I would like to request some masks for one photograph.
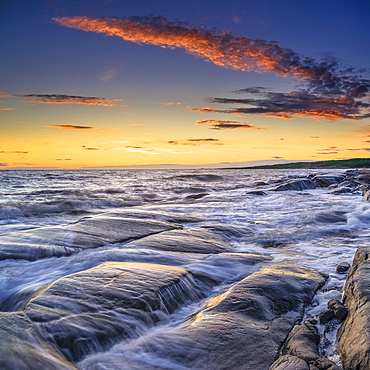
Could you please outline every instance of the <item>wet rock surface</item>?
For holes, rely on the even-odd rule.
[[[196,253],[201,253],[205,254],[227,252],[232,250],[228,240],[221,235],[211,230],[208,230],[204,228],[193,228],[193,229],[165,231],[159,234],[146,237],[139,240],[128,243],[125,247],[134,248],[149,248],[170,251]]]
[[[150,345],[150,351],[160,357],[176,359],[174,366],[184,366],[188,368],[207,369],[268,369],[278,355],[279,349],[296,322],[301,316],[304,308],[311,300],[316,290],[324,284],[326,276],[311,270],[285,265],[279,265],[265,268],[242,280],[223,293],[208,301],[205,308],[192,317],[181,329],[168,334],[160,335]],[[162,343],[172,343],[165,347]]]
[[[369,339],[370,335],[370,248],[359,248],[351,269],[348,262],[342,262],[332,269],[338,274],[348,274],[343,304],[337,299],[328,300],[327,308],[318,313],[316,326],[313,320],[302,321],[305,307],[311,304],[314,293],[324,285],[327,275],[312,270],[274,262],[273,249],[288,248],[292,239],[284,239],[284,235],[271,235],[270,239],[258,239],[259,253],[234,252],[233,241],[248,241],[262,221],[247,221],[238,225],[224,224],[218,220],[207,223],[192,215],[129,209],[84,218],[68,225],[44,227],[0,235],[0,259],[34,261],[72,256],[89,249],[104,247],[96,258],[105,258],[110,261],[54,280],[43,286],[21,292],[19,298],[24,300],[17,306],[4,304],[3,308],[16,307],[16,312],[0,313],[0,369],[75,369],[90,353],[104,353],[121,341],[132,341],[133,350],[160,360],[162,365],[148,365],[140,356],[117,361],[111,355],[112,368],[145,369],[180,368],[208,369],[339,370],[339,366],[321,355],[318,345],[320,338],[317,327],[345,321],[338,334],[338,348],[341,353],[344,369],[370,369]],[[368,173],[349,172],[341,176],[317,175],[275,181],[271,190],[272,182],[257,184],[266,188],[249,192],[245,198],[263,201],[274,191],[299,191],[327,187],[332,194],[339,195],[363,191],[365,201],[370,182]],[[311,218],[322,226],[347,224],[349,217],[345,210],[324,211]],[[167,324],[170,316],[185,309],[184,319],[163,331],[151,331]],[[207,194],[202,191],[187,197],[186,206],[193,200],[195,205]],[[140,253],[141,262],[112,262],[118,259],[134,259]],[[84,368],[94,368],[94,358],[87,358]]]
[[[53,226],[17,232],[13,232],[6,235],[0,235],[0,260],[5,259],[26,259],[31,261],[42,258],[67,256],[84,249],[99,247],[109,243],[115,243],[143,237],[169,230],[181,228],[181,225],[163,221],[117,217],[102,215],[104,216],[87,217],[75,223],[69,224],[65,226]]]
[[[171,313],[182,304],[203,298],[218,281],[205,274],[192,272],[182,268],[152,264],[118,263],[110,262],[98,266],[92,269],[71,275],[58,280],[29,302],[23,311],[34,324],[42,335],[52,337],[55,344],[69,361],[77,361],[92,350],[98,350],[114,343],[117,338],[133,337],[139,335],[143,327],[149,328],[159,321],[164,313]]]
[[[370,369],[370,301],[370,287],[369,283],[370,277],[370,247],[364,247],[358,249],[355,255],[352,266],[349,272],[345,288],[343,301],[348,310],[348,315],[341,328],[338,333],[338,347],[343,361],[344,369]]]

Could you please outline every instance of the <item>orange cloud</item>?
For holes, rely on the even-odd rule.
[[[0,111],[12,111],[16,108],[10,107],[2,107],[1,109],[0,107]]]
[[[294,91],[284,96],[284,104],[271,106],[271,99],[277,97],[271,95],[264,99],[249,99],[248,105],[258,105],[252,108],[231,110],[219,110],[206,107],[197,109],[202,112],[212,112],[273,115],[280,118],[290,118],[294,115],[321,117],[331,120],[346,118],[353,119],[362,119],[370,117],[370,105],[368,101],[370,90],[370,80],[362,78],[353,68],[341,68],[339,62],[335,58],[329,57],[321,61],[302,56],[290,49],[279,46],[276,42],[272,42],[235,35],[230,32],[211,31],[179,20],[173,22],[163,17],[132,17],[120,19],[94,19],[76,16],[52,18],[56,22],[67,27],[119,37],[126,41],[156,45],[162,47],[181,48],[192,54],[203,58],[221,67],[244,71],[273,72],[278,75],[303,79],[306,86],[299,91]],[[232,99],[228,99],[227,103],[232,103]]]
[[[102,33],[112,36],[117,36],[127,41],[157,45],[162,47],[179,48],[184,49],[190,53],[204,58],[219,66],[244,71],[256,70],[261,71],[273,71],[281,75],[290,75],[307,78],[311,77],[315,74],[313,70],[300,65],[297,61],[298,55],[289,49],[280,47],[276,42],[270,42],[262,40],[254,40],[246,37],[236,36],[228,32],[216,32],[193,26],[188,23],[178,21],[172,22],[163,17],[132,17],[124,19],[92,19],[82,16],[62,17],[53,18],[54,21],[64,26],[98,33]]]
[[[94,129],[96,128],[91,126],[73,125],[67,125],[58,124],[54,125],[49,125],[44,127],[49,128],[55,128],[65,130],[81,130]]]

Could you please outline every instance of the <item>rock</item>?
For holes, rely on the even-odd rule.
[[[298,357],[289,355],[283,355],[277,360],[273,363],[269,369],[270,370],[309,370],[308,364],[305,361]]]
[[[235,263],[239,263],[244,265],[248,265],[252,266],[258,263],[265,262],[273,260],[273,257],[259,254],[239,253],[221,253],[217,254],[212,254],[206,257],[205,259],[210,261],[214,264],[223,266],[228,265],[234,265]]]
[[[327,324],[328,322],[334,318],[334,310],[332,309],[327,309],[325,310],[320,312],[318,315],[319,320],[320,324]]]
[[[360,182],[361,183],[365,184],[369,184],[370,186],[370,174],[365,174],[366,173],[362,174],[359,174],[361,175],[357,176],[356,180]]]
[[[182,304],[199,300],[208,294],[217,281],[206,274],[198,272],[194,272],[178,267],[140,263],[108,262],[91,269],[63,277],[52,284],[29,302],[24,310],[24,314],[33,322],[42,336],[51,338],[56,345],[68,360],[77,361],[90,352],[104,349],[111,346],[119,339],[135,337],[152,326],[167,314],[172,312]]]
[[[266,186],[269,184],[267,183],[262,181],[258,181],[254,183],[254,186]]]
[[[370,369],[370,287],[369,283],[370,277],[370,247],[362,247],[357,250],[350,270],[347,279],[344,290],[344,296],[343,303],[348,309],[348,315],[338,332],[338,349],[340,353],[344,369]]]
[[[343,211],[334,211],[330,212],[324,212],[317,215],[315,219],[317,222],[326,223],[338,223],[347,222],[347,212]]]
[[[342,187],[337,189],[336,189],[332,191],[331,190],[331,194],[337,195],[344,194],[352,194],[354,191],[354,189],[349,187]]]
[[[297,180],[291,180],[287,182],[284,184],[278,186],[273,190],[278,191],[283,191],[294,190],[296,191],[309,189],[313,189],[317,186],[316,185],[312,180],[306,179],[301,179]]]
[[[334,316],[334,317],[340,321],[343,321],[347,315],[348,314],[348,310],[340,301],[333,299],[327,303],[328,309],[329,309],[333,310]]]
[[[248,195],[249,194],[263,196],[267,195],[267,193],[263,191],[259,190],[253,190],[255,191],[250,191],[246,193]]]
[[[0,313],[0,368],[6,370],[36,370],[47,369],[70,370],[78,370],[72,363],[68,362],[60,352],[48,342],[46,338],[39,335],[33,324],[24,313]]]
[[[251,228],[244,226],[238,226],[226,224],[208,224],[200,227],[213,230],[229,238],[239,238],[244,236],[253,232]]]
[[[320,187],[329,187],[330,185],[337,184],[345,179],[343,175],[338,176],[326,175],[317,175],[312,178],[312,180]]]
[[[366,202],[370,202],[370,190],[367,186],[363,192],[363,195],[364,199]]]
[[[144,343],[145,350],[152,354],[165,363],[170,360],[172,369],[179,367],[202,369],[268,369],[277,357],[279,350],[295,323],[301,316],[304,307],[310,303],[315,291],[323,285],[327,277],[314,271],[287,265],[275,265],[261,270],[247,277],[224,292],[208,301],[206,307],[172,332],[159,333],[148,343]]]
[[[213,253],[229,252],[233,250],[229,243],[228,239],[213,231],[202,228],[192,228],[194,229],[178,230],[172,230],[153,235],[125,244],[125,247],[130,248],[149,248],[167,251],[212,254]]]
[[[310,370],[342,370],[342,368],[330,360],[326,358],[320,358],[318,359],[317,359],[311,363],[310,364]]]
[[[201,193],[199,194],[192,194],[185,197],[185,200],[194,200],[203,198],[205,196],[210,195],[207,193]]]
[[[295,327],[288,336],[284,351],[286,354],[296,356],[302,359],[307,362],[309,362],[319,358],[318,346],[320,342],[320,337],[316,326],[309,322],[304,323]]]
[[[336,272],[340,274],[344,274],[345,273],[349,270],[350,266],[350,264],[348,262],[344,261],[342,262],[340,262],[336,267]]]
[[[84,218],[74,223],[63,226],[57,226],[43,227],[29,230],[14,232],[0,236],[0,260],[9,258],[16,259],[24,259],[32,261],[42,258],[67,256],[84,249],[99,247],[109,243],[115,243],[140,238],[165,231],[181,228],[181,225],[167,222],[145,219],[136,219],[99,215],[97,216]]]
[[[198,217],[190,215],[186,213],[174,213],[154,211],[150,211],[138,209],[123,209],[121,210],[117,210],[104,213],[103,215],[107,217],[129,218],[140,219],[146,219],[176,223],[182,223],[199,222],[204,221]]]

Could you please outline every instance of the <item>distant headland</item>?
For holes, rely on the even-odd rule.
[[[354,159],[342,160],[329,160],[323,161],[301,162],[294,162],[281,164],[267,165],[263,165],[247,167],[234,167],[228,169],[335,169],[358,168],[370,168],[370,158],[352,158]]]

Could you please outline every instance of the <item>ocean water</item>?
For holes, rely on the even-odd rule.
[[[340,299],[346,275],[336,273],[335,267],[339,262],[346,261],[350,264],[357,247],[369,245],[370,204],[365,202],[360,192],[336,195],[327,188],[319,188],[299,191],[272,191],[279,180],[304,177],[313,173],[342,174],[344,170],[319,171],[315,170],[222,170],[200,169],[196,170],[95,170],[23,171],[0,171],[0,236],[16,231],[52,225],[61,225],[76,221],[84,216],[125,209],[157,211],[185,214],[200,219],[184,227],[206,226],[220,223],[251,230],[242,237],[231,239],[234,251],[265,254],[274,257],[274,263],[283,261],[327,273],[330,277],[326,286],[316,297],[306,314],[315,315],[323,309],[329,299]],[[122,243],[118,243],[91,250],[85,250],[72,256],[59,258],[47,258],[35,261],[15,260],[0,261],[0,311],[18,311],[34,292],[61,277],[93,267],[107,260],[169,264],[204,272],[223,280],[225,284],[211,293],[216,294],[229,285],[264,266],[244,267],[207,263],[195,257],[180,259],[170,253],[140,249],[117,253]],[[176,368],[145,353],[145,345],[163,331],[172,330],[187,317],[203,306],[201,301],[183,307],[167,317],[155,329],[138,328],[140,334],[133,340],[116,343],[113,347],[98,354],[92,353],[77,364],[80,369],[119,369],[140,354],[141,360],[152,366],[160,364],[165,368]],[[332,338],[323,350],[328,358],[337,359]],[[263,190],[267,195],[247,194],[254,190]]]

